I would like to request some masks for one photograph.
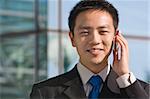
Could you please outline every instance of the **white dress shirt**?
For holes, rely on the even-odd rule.
[[[90,78],[94,75],[99,75],[102,79],[104,83],[106,79],[106,78],[110,71],[110,65],[109,61],[108,64],[102,71],[97,74],[95,74],[89,70],[89,69],[84,66],[79,62],[77,65],[77,69],[78,71],[83,84],[86,95],[88,97],[89,94],[92,88],[92,86],[88,83],[87,83]],[[125,74],[121,76],[116,79],[117,83],[120,88],[124,88],[127,87],[136,81],[136,79],[132,72],[128,73],[130,74]],[[101,91],[103,84],[102,85],[100,89],[100,91]],[[129,82],[129,78],[130,76],[130,80]]]

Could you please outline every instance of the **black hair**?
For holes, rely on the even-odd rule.
[[[113,20],[113,23],[115,30],[117,29],[119,21],[118,12],[117,10],[112,4],[105,0],[82,0],[76,4],[71,11],[68,19],[68,23],[70,31],[71,32],[72,32],[74,36],[74,29],[77,16],[82,12],[85,11],[92,9],[97,10],[104,11],[108,12],[111,16]]]

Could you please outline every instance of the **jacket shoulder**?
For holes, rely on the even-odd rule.
[[[67,82],[77,77],[78,73],[76,67],[75,67],[70,71],[65,73],[57,76],[55,77],[50,78],[46,80],[41,81],[34,84],[34,87],[39,88],[46,86],[58,86],[62,85]]]
[[[144,89],[146,88],[150,88],[150,84],[146,82],[139,79],[137,79],[140,83],[142,87],[143,85]]]

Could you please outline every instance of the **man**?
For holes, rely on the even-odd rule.
[[[54,98],[59,99],[77,99],[81,98],[98,99],[96,98],[104,99],[111,98],[115,99],[119,98],[140,99],[149,99],[149,84],[146,83],[140,80],[136,79],[132,72],[129,70],[128,61],[129,54],[127,41],[125,39],[118,31],[118,21],[119,23],[118,13],[116,9],[113,5],[108,2],[104,0],[83,0],[78,3],[72,10],[69,17],[69,26],[70,30],[69,34],[73,47],[76,47],[78,53],[80,57],[79,63],[70,71],[64,74],[58,76],[36,84],[34,84],[30,97],[32,99],[49,99]],[[113,65],[111,66],[108,61],[108,57],[113,49],[113,57],[114,55]],[[121,49],[121,53],[118,52],[119,49]]]

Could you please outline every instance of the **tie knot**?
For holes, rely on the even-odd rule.
[[[95,75],[97,76],[93,76],[89,79],[89,83],[94,87],[94,86],[97,87],[95,86],[100,86],[103,80],[102,79],[99,75]]]

